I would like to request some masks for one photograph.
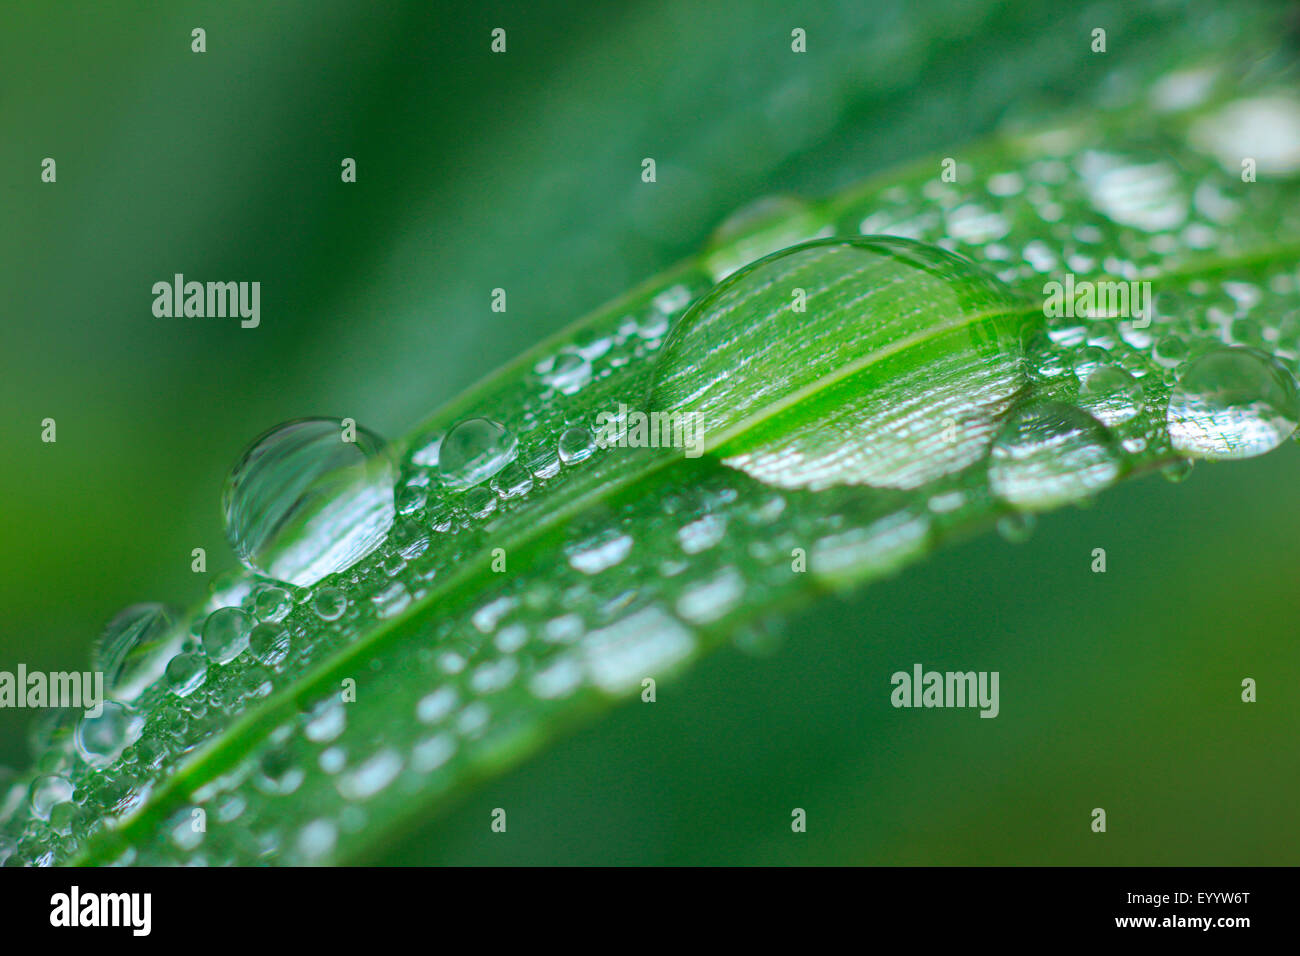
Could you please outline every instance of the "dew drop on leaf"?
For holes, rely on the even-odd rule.
[[[223,508],[227,538],[246,567],[275,579],[306,587],[327,575],[348,568],[381,544],[394,520],[394,468],[381,438],[358,425],[353,434],[332,419],[303,419],[282,424],[256,439],[234,467],[224,487]]]
[[[174,656],[166,667],[166,677],[170,690],[179,697],[187,697],[205,682],[207,672],[207,660],[201,653],[187,652]]]
[[[31,785],[30,794],[30,802],[33,815],[42,820],[48,820],[53,807],[72,799],[74,788],[66,777],[55,774],[48,774],[36,778]]]
[[[1248,348],[1219,348],[1191,360],[1181,373],[1169,401],[1165,420],[1174,449],[1187,457],[1215,460],[1241,459],[1259,456],[1277,447],[1291,435],[1300,420],[1300,402],[1294,377],[1272,357]]]
[[[1037,401],[1016,409],[1004,424],[993,445],[989,467],[989,480],[993,493],[1006,502],[1021,510],[1045,510],[1089,497],[1112,483],[1119,474],[1120,460],[1110,435],[1102,424],[1080,409],[1051,401]]]
[[[659,359],[648,403],[653,412],[697,415],[706,450],[718,452],[726,464],[776,487],[821,489],[839,484],[913,489],[983,458],[1000,420],[1026,382],[1021,335],[1043,322],[1041,311],[1018,301],[1006,286],[971,262],[941,249],[905,239],[880,236],[816,241],[796,246],[739,270],[703,296],[671,331]]]
[[[113,701],[107,701],[102,704],[101,714],[95,716],[85,715],[79,721],[75,738],[78,753],[90,765],[96,767],[105,766],[115,760],[122,751],[137,740],[144,723],[142,718],[123,705]]]
[[[247,614],[238,608],[228,607],[215,610],[204,622],[202,633],[202,641],[203,651],[211,661],[224,664],[232,660],[247,648],[250,630],[253,622]]]
[[[443,438],[439,449],[438,468],[443,485],[455,491],[473,487],[493,477],[517,456],[517,442],[515,437],[505,426],[485,418],[474,418],[458,422]]]

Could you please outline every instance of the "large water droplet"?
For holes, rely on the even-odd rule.
[[[234,467],[224,489],[223,502],[227,537],[239,558],[248,568],[299,586],[309,586],[325,576],[351,566],[382,543],[394,520],[394,468],[380,437],[357,425],[354,441],[344,439],[352,434],[330,419],[303,419],[280,425],[256,439]]]
[[[1005,286],[965,259],[938,248],[893,236],[812,242],[778,253],[735,273],[701,298],[675,327],[664,344],[649,401],[652,411],[698,415],[706,449],[721,454],[725,463],[772,485],[817,489],[842,484],[912,488],[978,461],[986,452],[1002,416],[1025,383],[1020,337],[1028,325],[1042,326],[1042,313],[1017,301]]]
[[[438,464],[441,480],[446,487],[457,490],[467,489],[490,479],[514,459],[517,453],[516,437],[502,425],[484,418],[474,418],[457,423],[441,441]]]
[[[93,657],[94,670],[104,673],[106,695],[120,700],[133,701],[161,675],[168,661],[179,648],[185,637],[183,629],[176,626],[169,608],[155,602],[129,606],[109,622],[99,639]]]
[[[1166,421],[1173,449],[1189,457],[1220,460],[1249,458],[1263,454],[1280,445],[1295,429],[1300,419],[1300,400],[1293,376],[1269,355],[1247,348],[1220,348],[1192,360],[1185,367],[1170,398]]]
[[[989,480],[994,493],[1008,503],[1023,510],[1044,510],[1088,497],[1112,483],[1119,474],[1119,458],[1107,430],[1088,414],[1074,407],[1052,402],[1035,402],[1017,409],[1008,419],[993,445],[989,467]]]

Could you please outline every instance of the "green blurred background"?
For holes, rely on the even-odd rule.
[[[278,421],[308,414],[350,416],[390,437],[536,340],[698,248],[728,211],[769,192],[821,194],[922,155],[941,154],[1018,118],[1099,102],[1130,68],[1170,65],[1233,37],[1216,4],[1005,2],[601,2],[493,3],[5,3],[0,14],[0,286],[4,468],[0,470],[0,669],[84,667],[97,629],[123,605],[148,599],[188,605],[233,561],[217,509],[225,472],[249,440]],[[1293,501],[1300,449],[1290,446],[1261,461],[1198,469],[1182,487],[1150,478],[1110,492],[1091,509],[1047,516],[1029,544],[1011,547],[992,535],[939,555],[895,580],[801,614],[772,658],[722,652],[662,691],[655,707],[632,703],[488,787],[374,860],[405,863],[1039,862],[1222,863],[1297,862],[1295,559],[1300,523]],[[1002,671],[1002,716],[892,710],[887,674],[913,664]],[[262,327],[243,331],[235,319],[155,319],[150,286],[178,271],[198,280],[261,281]],[[27,711],[0,711],[0,763],[25,764]],[[1083,39],[1096,24],[1123,38],[1101,63]],[[509,838],[491,836],[484,821],[492,807],[510,807]],[[657,189],[639,183],[642,157],[658,160]],[[1238,702],[1244,676],[1260,681],[1259,704]],[[1088,831],[1092,807],[1108,809],[1110,833]],[[809,810],[809,833],[789,832],[793,806]],[[1109,573],[1088,572],[1092,548],[1108,549]],[[207,548],[209,574],[190,572],[191,548]],[[491,28],[508,30],[508,54],[489,52]],[[790,54],[791,28],[807,30],[808,54]],[[357,159],[358,183],[340,183],[342,158]],[[44,417],[58,420],[58,444],[40,443]],[[40,161],[56,158],[58,183],[40,183]],[[509,312],[491,312],[490,291],[508,289]],[[207,30],[207,53],[190,52],[191,28]]]

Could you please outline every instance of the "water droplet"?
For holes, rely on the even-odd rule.
[[[1037,525],[1037,516],[1031,512],[1014,512],[1000,517],[996,523],[996,530],[1002,538],[1010,543],[1016,544],[1023,543],[1032,537]]]
[[[179,697],[187,697],[201,686],[206,679],[208,664],[206,657],[198,653],[188,652],[174,656],[166,667],[166,677],[171,691]]]
[[[1081,157],[1078,164],[1089,198],[1096,209],[1116,223],[1150,232],[1159,232],[1177,227],[1186,220],[1190,200],[1180,187],[1181,180],[1175,167],[1160,158],[1150,157],[1150,161],[1136,160],[1122,156],[1091,151]]]
[[[327,575],[347,568],[380,545],[394,520],[394,468],[380,437],[357,425],[354,441],[344,441],[348,434],[334,419],[301,419],[278,426],[256,439],[235,466],[225,486],[223,501],[227,538],[244,565],[278,580],[307,587]]]
[[[320,619],[327,621],[333,621],[342,616],[347,606],[347,599],[343,592],[335,588],[327,587],[319,590],[313,598],[312,603],[313,610]]]
[[[248,639],[248,646],[255,659],[268,666],[275,666],[285,659],[290,649],[290,642],[288,634],[284,628],[275,623],[263,623],[252,629]]]
[[[595,439],[590,430],[584,426],[574,426],[565,430],[560,436],[558,442],[558,454],[561,461],[566,464],[571,464],[583,461],[591,456],[595,449]]]
[[[1181,483],[1189,477],[1193,469],[1193,461],[1189,459],[1180,459],[1161,467],[1161,474],[1169,481],[1173,483]]]
[[[1022,306],[1005,286],[965,259],[932,246],[890,236],[812,242],[780,252],[735,273],[701,298],[670,332],[656,367],[649,404],[652,411],[698,415],[706,449],[722,453],[724,463],[772,485],[818,489],[841,484],[912,488],[973,463],[985,454],[1000,420],[1024,382],[1021,333],[1042,320],[1042,310]]]
[[[1214,112],[1197,120],[1190,129],[1189,138],[1194,146],[1215,156],[1226,170],[1235,176],[1240,174],[1242,157],[1250,157],[1255,160],[1258,173],[1265,176],[1286,176],[1300,170],[1300,101],[1287,96],[1262,96],[1234,101]]]
[[[334,851],[338,838],[338,830],[334,823],[326,819],[318,819],[304,826],[299,832],[296,842],[297,853],[304,863],[315,864],[327,859]]]
[[[458,423],[446,434],[439,451],[439,473],[444,486],[454,490],[463,490],[479,484],[494,476],[515,458],[517,451],[517,440],[505,426],[484,418],[472,418]]]
[[[388,749],[379,752],[356,768],[340,777],[337,783],[338,792],[346,799],[356,801],[368,799],[385,789],[396,777],[402,768],[402,757],[394,750]]]
[[[1267,453],[1287,439],[1300,421],[1300,402],[1294,377],[1272,357],[1249,348],[1220,348],[1192,360],[1184,369],[1170,398],[1166,420],[1173,449],[1188,457],[1218,460],[1250,458]]]
[[[66,777],[59,775],[51,774],[38,777],[31,783],[30,800],[33,815],[41,820],[48,820],[52,809],[57,805],[71,800],[75,789]]]
[[[203,626],[202,639],[202,648],[207,657],[213,662],[224,664],[236,658],[247,648],[252,619],[242,609],[230,607],[217,610],[209,615]]]
[[[589,633],[581,644],[586,669],[596,685],[609,693],[619,694],[639,685],[644,677],[668,672],[693,651],[695,645],[693,635],[660,606],[651,605],[603,629]]]
[[[1188,348],[1185,342],[1177,336],[1170,334],[1162,337],[1156,342],[1153,352],[1153,357],[1156,363],[1166,368],[1174,368],[1187,358]]]
[[[622,562],[631,551],[634,542],[630,536],[614,530],[610,530],[578,545],[569,550],[568,559],[570,566],[588,575],[595,575]]]
[[[1053,402],[1036,402],[1019,408],[1008,418],[993,445],[989,467],[989,480],[995,495],[1022,510],[1043,510],[1085,498],[1108,486],[1119,475],[1119,459],[1108,432],[1098,421],[1079,409]]]
[[[175,626],[171,612],[160,603],[136,604],[123,610],[107,625],[96,646],[93,658],[93,667],[104,674],[106,694],[125,702],[134,700],[162,674],[168,660],[178,650],[185,636],[182,629]]]
[[[103,702],[101,713],[96,716],[83,716],[78,724],[75,740],[78,753],[90,765],[97,768],[106,766],[116,760],[123,750],[138,739],[145,720],[122,704],[111,701]]]
[[[293,608],[293,598],[287,590],[277,587],[268,587],[260,591],[255,601],[254,609],[257,619],[264,622],[276,623],[282,620]]]
[[[1079,405],[1105,425],[1113,425],[1130,419],[1142,411],[1144,396],[1142,386],[1126,372],[1113,366],[1098,367],[1088,375],[1079,393]]]
[[[544,383],[567,395],[577,394],[591,379],[593,371],[590,361],[580,352],[572,351],[564,351],[546,364],[540,371],[540,377]]]

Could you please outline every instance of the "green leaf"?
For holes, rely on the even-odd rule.
[[[518,761],[565,729],[673,674],[752,623],[814,600],[827,589],[873,582],[951,541],[1092,495],[1125,477],[1162,467],[1180,475],[1188,457],[1227,458],[1268,451],[1296,427],[1294,374],[1300,370],[1299,160],[1268,134],[1300,116],[1300,99],[1282,63],[1257,68],[1247,89],[1233,81],[1235,56],[1209,54],[1193,67],[1125,84],[1109,110],[1062,117],[894,172],[817,204],[770,200],[733,218],[702,253],[527,352],[396,442],[398,520],[382,546],[349,569],[288,593],[293,608],[282,619],[277,582],[239,574],[165,636],[135,616],[128,623],[167,654],[182,649],[212,611],[233,605],[283,631],[290,648],[209,664],[202,681],[175,666],[107,725],[58,721],[44,727],[35,768],[4,797],[2,838],[15,846],[11,863],[320,863],[347,860]],[[463,490],[438,475],[436,449],[451,427],[473,417],[504,423],[517,441],[514,458],[488,480]],[[1151,282],[1152,314],[1044,316],[1044,300],[1068,272],[1074,281]],[[674,447],[623,447],[638,426],[619,407],[701,422],[701,458]],[[1266,33],[1243,17],[1241,55]],[[103,760],[103,739],[117,731],[130,745]],[[1242,181],[1241,160],[1255,155],[1258,181]],[[335,589],[348,601],[340,617],[325,605]]]

